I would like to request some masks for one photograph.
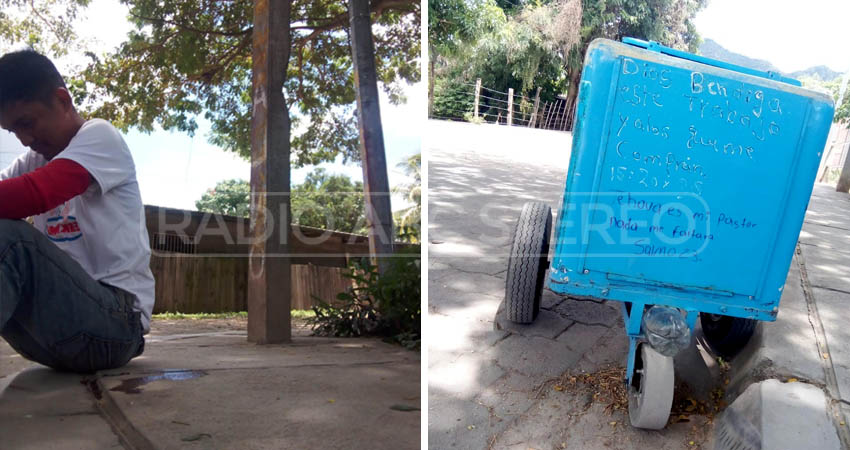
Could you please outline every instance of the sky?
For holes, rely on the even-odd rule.
[[[836,71],[845,72],[850,68],[850,52],[847,45],[848,40],[846,22],[850,12],[850,0],[709,0],[709,6],[696,15],[695,24],[702,38],[711,38],[728,50],[750,57],[769,61],[782,71],[791,72],[819,65],[825,65]]]
[[[208,143],[206,137],[211,125],[202,117],[198,117],[199,127],[193,138],[184,133],[159,130],[146,134],[132,130],[125,134],[125,139],[134,158],[142,199],[145,204],[193,210],[195,202],[219,181],[236,178],[250,180],[250,162]],[[421,152],[420,124],[424,117],[424,85],[418,83],[404,87],[408,102],[398,106],[392,106],[381,90],[380,104],[390,187],[412,182],[397,165],[413,154]],[[113,49],[121,43],[132,27],[125,19],[128,8],[115,0],[93,0],[76,28],[79,38],[90,41],[90,48],[99,53]],[[0,164],[7,165],[16,154],[25,150],[8,132],[0,131],[5,136],[0,136]],[[340,161],[319,165],[332,173],[346,174],[353,179],[362,181],[362,168],[358,165],[344,165]],[[84,64],[85,58],[81,55],[70,55],[55,62],[62,74],[69,73],[72,66]],[[292,170],[291,178],[293,183],[301,183],[314,166]],[[394,211],[409,206],[398,196],[392,197]]]

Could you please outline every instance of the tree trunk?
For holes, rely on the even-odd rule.
[[[574,125],[573,123],[574,119],[575,106],[580,82],[582,70],[581,68],[570,69],[569,80],[570,79],[565,112],[566,123],[565,130],[572,130]]]
[[[291,2],[287,0],[254,0],[252,59],[251,206],[250,230],[251,240],[247,294],[248,308],[247,340],[260,344],[273,344],[291,341],[291,269],[287,239],[290,231],[290,118],[282,90],[285,81],[290,55],[290,22]]]
[[[436,57],[433,51],[429,51],[428,86],[428,117],[430,118],[432,115],[433,109],[435,80],[434,75],[434,69]]]
[[[386,258],[392,255],[394,235],[386,161],[380,112],[374,49],[371,27],[369,0],[350,0],[349,7],[354,73],[357,100],[361,151],[370,251],[374,263],[378,265],[379,274],[385,272],[387,265]]]

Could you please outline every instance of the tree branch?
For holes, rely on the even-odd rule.
[[[224,31],[199,29],[186,24],[173,21],[162,18],[140,16],[131,11],[130,14],[134,17],[140,20],[162,24],[171,25],[183,30],[201,34],[208,34],[234,37],[248,35],[252,34],[253,26],[247,28],[247,29],[236,31]]]
[[[331,17],[316,19],[306,19],[310,21],[325,22],[314,25],[292,26],[291,29],[298,29],[313,30],[313,32],[305,41],[310,40],[313,36],[319,32],[329,31],[343,26],[348,23],[349,16],[347,11]],[[379,16],[383,14],[386,10],[395,9],[404,9],[405,6],[416,6],[420,3],[410,0],[379,0],[371,4],[371,12]]]
[[[61,37],[58,32],[50,21],[45,18],[34,6],[34,0],[30,0],[29,2],[31,10],[51,31],[55,35],[57,39],[61,40]]]
[[[238,45],[232,47],[221,55],[214,63],[208,66],[205,66],[199,74],[187,75],[187,81],[198,82],[202,82],[207,84],[211,84],[213,79],[217,73],[223,69],[246,48],[253,42],[252,35],[245,35]]]

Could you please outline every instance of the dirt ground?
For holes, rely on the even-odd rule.
[[[149,335],[154,336],[199,333],[203,333],[233,331],[247,331],[247,318],[239,317],[222,319],[154,319],[151,324],[151,330]],[[307,336],[311,334],[311,330],[305,319],[292,319],[292,328],[294,336]]]

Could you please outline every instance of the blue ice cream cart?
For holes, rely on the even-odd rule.
[[[514,230],[506,282],[505,312],[510,321],[530,324],[537,315],[544,283],[556,293],[582,298],[610,299],[622,302],[625,329],[630,343],[626,374],[631,424],[639,428],[660,429],[667,423],[673,400],[673,356],[688,345],[698,317],[710,347],[719,353],[730,352],[751,334],[756,320],[774,321],[834,111],[830,96],[802,88],[799,82],[771,72],[761,72],[661,46],[656,43],[626,38],[622,43],[603,39],[592,42],[586,54],[577,102],[571,158],[563,197],[554,226],[554,242],[550,242],[553,225],[551,207],[539,202],[526,203]]]

